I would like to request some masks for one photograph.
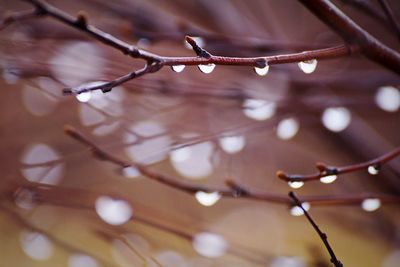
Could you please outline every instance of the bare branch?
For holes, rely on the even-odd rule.
[[[230,180],[226,181],[227,186],[231,189],[219,188],[214,188],[203,186],[199,186],[180,182],[176,179],[172,177],[152,171],[145,166],[140,164],[131,162],[118,158],[99,147],[86,137],[77,131],[74,127],[68,125],[63,128],[66,134],[83,144],[89,147],[94,156],[101,160],[105,160],[123,168],[129,167],[133,167],[137,169],[141,175],[170,187],[190,194],[194,194],[199,191],[208,192],[217,192],[222,196],[232,198],[243,198],[265,202],[288,205],[291,201],[286,195],[282,194],[268,192],[256,192],[246,188]],[[314,205],[358,205],[366,199],[373,198],[379,199],[383,203],[400,203],[400,197],[391,195],[367,193],[368,194],[350,195],[333,195],[311,196],[303,197],[302,201],[311,203]]]
[[[296,196],[293,192],[289,192],[289,197],[293,200],[294,204],[300,208],[304,213],[307,219],[308,220],[323,242],[328,252],[331,257],[331,261],[334,265],[336,267],[343,267],[343,265],[337,258],[335,254],[328,241],[328,238],[326,234],[320,230],[318,226],[307,211],[302,205],[302,203]]]
[[[399,39],[400,37],[400,25],[395,16],[390,6],[386,0],[381,0],[377,1],[379,2],[386,16],[392,27],[395,31]]]
[[[344,40],[349,43],[355,43],[359,45],[362,53],[366,55],[371,60],[376,62],[398,74],[400,74],[400,54],[385,45],[362,28],[346,15],[344,13],[328,0],[317,0],[313,1],[305,0],[298,0],[317,17],[340,35],[341,35]]]
[[[316,173],[307,175],[291,174],[287,174],[282,171],[277,171],[277,176],[281,179],[288,182],[292,182],[297,181],[306,182],[320,179],[321,178],[332,175],[337,175],[354,172],[361,170],[365,170],[371,167],[378,171],[384,164],[400,156],[400,146],[385,154],[371,160],[351,165],[342,166],[340,167],[328,166],[323,163],[316,163],[316,167],[319,171]]]

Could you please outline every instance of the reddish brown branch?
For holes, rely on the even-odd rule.
[[[362,53],[372,60],[380,64],[398,74],[400,74],[400,54],[385,45],[362,28],[346,15],[338,8],[328,0],[298,0],[317,17],[340,35],[341,35],[344,40],[349,43],[354,43],[359,45]]]
[[[212,55],[197,45],[193,38],[187,37],[186,39],[192,47],[198,56],[196,57],[165,57],[142,50],[119,39],[87,23],[87,18],[79,13],[77,18],[73,17],[59,9],[41,0],[24,0],[36,6],[41,13],[53,18],[63,23],[81,31],[91,36],[97,40],[116,49],[129,56],[147,61],[147,65],[143,69],[132,72],[115,80],[105,83],[101,86],[69,89],[65,90],[66,93],[78,93],[100,89],[104,92],[108,92],[115,86],[119,85],[137,77],[160,70],[163,66],[186,65],[217,64],[215,65],[232,65],[256,67],[265,67],[265,65],[292,63],[314,59],[326,59],[340,57],[352,54],[358,51],[358,46],[343,45],[329,48],[314,50],[297,53],[282,55],[262,57],[251,57],[247,58],[235,57],[228,57]]]
[[[123,168],[130,167],[136,168],[140,174],[150,179],[184,192],[191,194],[193,194],[199,191],[210,192],[219,192],[223,197],[237,198],[239,197],[253,200],[287,205],[291,203],[290,199],[286,195],[268,192],[256,192],[246,188],[230,180],[226,181],[226,183],[229,189],[223,188],[212,188],[204,186],[200,186],[184,183],[179,181],[175,178],[155,172],[143,165],[127,161],[114,156],[98,146],[71,126],[64,126],[65,133],[81,143],[87,146],[98,159],[105,160]],[[368,198],[377,198],[383,203],[400,203],[400,197],[390,195],[367,193],[369,194],[349,195],[331,195],[311,196],[303,197],[302,201],[310,203],[314,205],[358,205]]]
[[[342,166],[340,167],[328,166],[322,163],[316,163],[316,167],[319,171],[316,173],[307,175],[293,174],[287,174],[281,171],[277,171],[277,176],[281,179],[288,182],[292,182],[297,181],[306,182],[320,179],[321,178],[332,175],[337,175],[354,172],[365,169],[365,170],[370,166],[378,170],[386,163],[394,159],[400,155],[400,146],[385,154],[371,160],[351,165]]]
[[[326,234],[320,230],[320,229],[311,216],[307,211],[302,205],[302,203],[296,196],[293,192],[289,192],[289,197],[293,200],[294,204],[300,208],[302,208],[301,209],[312,226],[317,233],[324,244],[331,258],[331,261],[335,267],[343,267],[343,265],[337,258],[333,250],[328,241],[328,238]]]

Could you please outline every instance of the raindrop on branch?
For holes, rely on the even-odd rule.
[[[299,68],[304,72],[304,73],[309,74],[315,71],[315,70],[317,66],[317,60],[315,59],[311,59],[313,60],[303,61],[298,63]]]
[[[228,248],[228,243],[222,236],[208,232],[202,232],[195,235],[192,242],[193,248],[194,248],[196,252],[205,257],[212,258],[214,258],[219,257],[225,254]]]
[[[300,216],[304,215],[304,212],[299,206],[295,206],[291,208],[290,213],[291,215],[296,216]],[[311,206],[308,202],[304,202],[303,201],[302,206],[304,209],[304,210],[308,211],[311,207]]]
[[[198,65],[199,70],[204,73],[207,74],[211,73],[215,68],[216,65],[212,63],[205,65]]]
[[[337,179],[337,175],[328,175],[320,178],[320,182],[323,183],[327,184],[332,183]]]
[[[325,127],[329,130],[334,132],[338,132],[342,131],[348,127],[351,121],[351,115],[350,111],[346,108],[342,107],[331,107],[326,109],[325,109],[322,116],[322,122]]]
[[[362,209],[366,211],[371,212],[376,210],[381,206],[381,202],[380,199],[374,198],[370,198],[363,200],[363,202],[361,204]]]
[[[254,71],[260,76],[264,76],[267,75],[267,74],[269,70],[269,65],[266,65],[266,66],[262,68],[256,67],[254,67]]]
[[[368,173],[371,175],[377,175],[379,172],[379,167],[377,166],[372,165],[368,167]]]
[[[384,87],[380,87],[375,96],[375,101],[378,106],[383,110],[389,112],[396,112],[400,107],[400,91],[396,88],[392,86],[382,86]]]
[[[100,218],[109,224],[114,225],[120,225],[126,223],[131,218],[133,213],[132,209],[130,205],[127,201],[123,200],[115,200],[110,197],[106,196],[101,196],[96,199],[95,205],[95,209]]]
[[[234,154],[239,152],[244,148],[245,144],[245,140],[244,136],[224,136],[226,137],[221,137],[219,140],[219,144],[224,151],[229,154]]]
[[[91,98],[91,91],[87,91],[87,92],[80,93],[76,95],[76,99],[80,102],[88,102]]]
[[[170,67],[172,68],[171,69],[175,72],[179,73],[183,71],[184,70],[186,66],[184,65],[174,65]]]
[[[199,203],[204,206],[211,206],[215,204],[221,198],[221,194],[218,192],[213,192],[209,193],[201,191],[197,191],[195,195],[196,198]]]
[[[291,188],[296,189],[301,188],[304,184],[304,182],[300,181],[289,181],[288,184]]]
[[[297,120],[293,118],[288,118],[279,122],[276,132],[278,137],[283,140],[288,140],[294,137],[297,133],[299,129],[299,124]]]

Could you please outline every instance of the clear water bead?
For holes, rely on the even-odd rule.
[[[377,175],[379,172],[379,168],[378,168],[375,166],[372,165],[368,167],[368,173],[371,175]]]
[[[269,70],[269,66],[267,64],[266,66],[262,68],[256,67],[254,67],[254,71],[260,76],[264,76],[267,75],[267,74]]]
[[[381,206],[381,202],[380,199],[374,198],[370,198],[363,200],[363,202],[361,204],[362,209],[366,211],[371,212],[376,210]]]
[[[312,60],[303,61],[298,63],[299,68],[304,72],[304,73],[309,74],[315,71],[315,70],[317,66],[317,61],[316,59],[312,59]]]
[[[198,65],[199,70],[204,73],[207,74],[211,73],[214,69],[216,65],[212,63],[204,65]]]
[[[288,184],[291,188],[296,189],[301,188],[304,184],[304,182],[300,181],[291,181],[289,182],[288,183]]]
[[[175,72],[179,73],[183,71],[184,70],[186,66],[184,65],[174,65],[170,67],[172,68],[171,69]]]
[[[320,178],[320,182],[323,183],[328,184],[333,182],[337,179],[337,175],[328,175]]]

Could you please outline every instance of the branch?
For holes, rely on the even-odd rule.
[[[392,27],[395,31],[399,39],[400,37],[400,25],[396,19],[394,14],[390,6],[386,0],[380,0],[378,1],[382,8],[386,16]]]
[[[22,21],[30,19],[39,17],[44,15],[44,13],[40,10],[36,8],[34,8],[34,9],[16,12],[13,13],[9,12],[5,13],[3,17],[2,21],[0,21],[0,31],[4,29],[11,24],[18,21]]]
[[[354,43],[359,45],[362,53],[370,59],[376,62],[398,74],[400,74],[400,54],[385,45],[362,28],[352,20],[333,4],[328,0],[316,0],[312,1],[306,0],[298,0],[316,16],[341,36],[347,43]]]
[[[256,57],[229,57],[212,55],[207,51],[197,45],[193,38],[185,37],[196,53],[198,57],[168,57],[155,54],[142,50],[119,39],[93,26],[88,24],[86,16],[82,13],[78,14],[77,18],[73,17],[59,9],[41,0],[23,0],[35,5],[36,9],[39,10],[42,15],[46,15],[91,36],[95,39],[124,53],[134,58],[145,60],[148,66],[158,66],[150,69],[146,67],[140,70],[132,72],[126,75],[106,83],[100,86],[85,88],[70,88],[63,91],[68,94],[78,93],[100,89],[104,92],[110,91],[114,86],[119,85],[137,77],[160,70],[163,66],[188,65],[204,65],[208,64],[246,66],[262,68],[268,65],[291,63],[295,63],[315,59],[327,59],[340,57],[350,55],[358,52],[358,45],[343,45],[322,49],[313,50],[296,53],[272,56]]]
[[[337,258],[335,254],[328,241],[328,238],[326,234],[320,230],[318,226],[307,211],[308,210],[304,209],[301,202],[296,196],[293,192],[289,192],[289,197],[293,200],[294,204],[300,208],[304,213],[307,219],[317,233],[324,244],[331,258],[331,261],[335,267],[343,267],[343,265]]]
[[[287,174],[282,171],[277,171],[277,176],[281,179],[288,182],[306,182],[319,179],[328,176],[333,175],[337,175],[354,172],[365,169],[368,169],[369,167],[373,168],[377,171],[386,163],[394,159],[400,155],[400,146],[393,150],[383,155],[373,159],[363,162],[355,164],[338,167],[328,166],[323,163],[316,163],[316,168],[320,171],[313,174],[306,175],[292,174]]]
[[[280,204],[289,205],[291,202],[287,196],[282,194],[261,192],[255,192],[235,183],[235,182],[227,179],[226,184],[230,189],[216,188],[212,188],[204,186],[200,186],[179,182],[174,178],[149,170],[146,166],[136,163],[134,163],[118,158],[99,147],[71,126],[68,125],[64,127],[65,133],[74,139],[88,147],[96,158],[113,163],[122,168],[131,167],[136,168],[141,175],[170,187],[187,193],[192,195],[199,191],[208,192],[217,192],[222,196],[232,198],[237,198],[239,197],[259,201]],[[331,195],[311,196],[303,197],[302,201],[310,203],[314,205],[359,205],[366,199],[374,198],[378,199],[383,203],[400,203],[400,197],[392,195],[367,193],[369,194],[351,195]]]

